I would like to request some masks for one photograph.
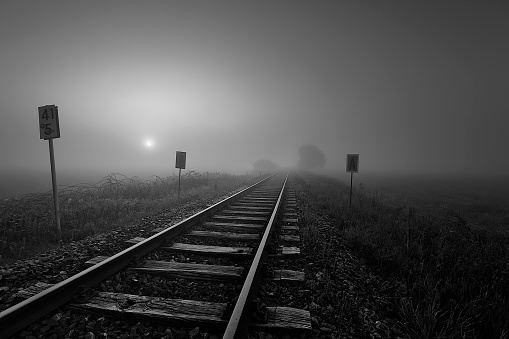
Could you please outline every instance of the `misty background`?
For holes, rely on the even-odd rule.
[[[35,2],[3,1],[0,25],[0,100],[1,104],[0,161],[0,196],[51,189],[48,142],[39,139],[37,107],[55,103],[59,108],[61,138],[54,141],[58,184],[96,182],[111,172],[147,177],[152,175],[167,176],[175,173],[175,150],[187,152],[187,170],[239,173],[251,171],[256,160],[267,159],[282,167],[298,166],[300,145],[313,144],[325,154],[325,171],[349,181],[345,168],[346,153],[360,153],[358,183],[371,174],[456,178],[497,181],[509,173],[508,145],[509,107],[509,6],[502,2],[449,1],[420,3],[400,1],[265,1],[249,2],[224,1],[78,2],[54,1]]]

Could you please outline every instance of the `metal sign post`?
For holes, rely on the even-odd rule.
[[[180,197],[181,183],[180,185],[181,181],[181,170],[179,167],[179,173],[178,188],[178,198]]]
[[[359,159],[359,154],[347,154],[346,171],[351,173],[351,177],[350,198],[350,209],[351,207],[352,198],[353,180],[353,172],[358,173]]]
[[[180,189],[181,173],[181,169],[185,169],[186,163],[186,152],[176,151],[176,161],[175,168],[179,168],[179,172],[178,191],[178,199],[180,196]]]
[[[60,134],[58,114],[58,106],[53,105],[44,106],[38,107],[40,132],[40,139],[49,140],[50,163],[51,169],[52,182],[54,206],[55,217],[57,229],[57,233],[59,244],[61,243],[62,238],[61,234],[60,215],[58,198],[56,174],[55,165],[54,154],[53,139],[60,138]]]

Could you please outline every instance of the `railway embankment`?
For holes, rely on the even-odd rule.
[[[299,224],[302,234],[302,258],[305,269],[307,298],[313,326],[313,337],[322,338],[391,338],[406,337],[403,329],[398,320],[391,290],[397,286],[394,282],[388,281],[375,273],[365,262],[351,251],[338,222],[331,214],[331,207],[321,194],[312,188],[320,187],[326,183],[328,179],[311,175],[293,174],[291,182],[299,208]]]
[[[459,214],[440,207],[443,202],[438,197],[421,208],[422,198],[413,200],[403,195],[399,199],[387,198],[381,193],[362,186],[354,187],[352,207],[348,207],[350,186],[341,181],[310,173],[295,174],[292,183],[300,209],[300,224],[303,242],[302,257],[308,260],[306,276],[312,295],[310,309],[314,327],[322,333],[329,331],[331,337],[348,338],[390,337],[433,338],[504,338],[509,331],[509,236],[489,224],[479,228],[478,222],[490,209],[481,210],[474,205],[461,205]],[[490,220],[503,220],[505,214],[490,213]],[[431,204],[437,210],[429,210]],[[489,206],[489,201],[483,204]]]
[[[294,307],[309,311],[312,327],[311,338],[420,338],[443,337],[501,338],[508,331],[509,279],[508,237],[476,228],[466,220],[454,217],[440,219],[413,206],[388,200],[361,187],[354,189],[354,200],[349,208],[349,186],[339,181],[310,173],[299,172],[290,174],[288,183],[295,201],[295,207],[286,212],[295,219],[300,241],[300,256],[287,262],[283,268],[304,273],[305,279],[300,285],[277,284],[263,279],[258,296],[263,308],[275,306]],[[214,202],[204,200],[191,202],[153,215],[110,232],[74,242],[36,257],[0,268],[0,303],[2,311],[23,298],[22,292],[39,283],[55,284],[85,269],[87,260],[99,256],[110,256],[126,248],[126,239],[150,236],[153,229],[177,222]],[[76,312],[62,307],[19,332],[17,338],[89,338],[104,337],[126,338],[135,337],[178,338],[219,338],[220,334],[198,327],[180,328],[144,321],[132,321]],[[104,282],[99,288],[112,293],[128,285],[134,290],[156,296],[165,294],[217,298],[216,287],[205,288],[206,284],[196,283],[185,285],[159,278],[143,279],[128,279],[119,274]],[[257,339],[307,337],[303,335],[257,332],[250,334]],[[235,284],[222,283],[225,291],[232,285],[232,293],[237,292]],[[190,260],[185,256],[174,260],[186,262]],[[269,261],[268,267],[279,263]]]

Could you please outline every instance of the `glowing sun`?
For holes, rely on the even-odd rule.
[[[146,139],[144,142],[145,147],[148,148],[152,148],[154,145],[154,141],[151,139]]]

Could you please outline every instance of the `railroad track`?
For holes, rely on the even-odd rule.
[[[285,269],[268,270],[264,264],[269,256],[281,260],[289,260],[300,254],[298,229],[296,225],[295,200],[287,187],[287,176],[278,174],[261,181],[230,197],[172,226],[152,230],[155,234],[147,238],[134,238],[128,241],[132,246],[113,256],[91,258],[87,263],[89,268],[55,285],[39,283],[19,294],[27,299],[0,313],[0,338],[7,338],[61,306],[71,309],[127,319],[157,322],[173,326],[193,327],[198,326],[224,333],[223,338],[246,338],[249,330],[310,332],[311,328],[310,313],[305,310],[287,307],[266,307],[257,292],[263,274],[265,279],[283,283],[298,283],[304,280],[304,273]],[[158,294],[144,286],[144,282],[155,277],[169,278],[182,288],[195,289],[199,281],[219,285],[216,297],[222,302],[166,297],[173,294],[163,289]],[[119,283],[114,290],[106,288],[102,281],[115,278]]]

